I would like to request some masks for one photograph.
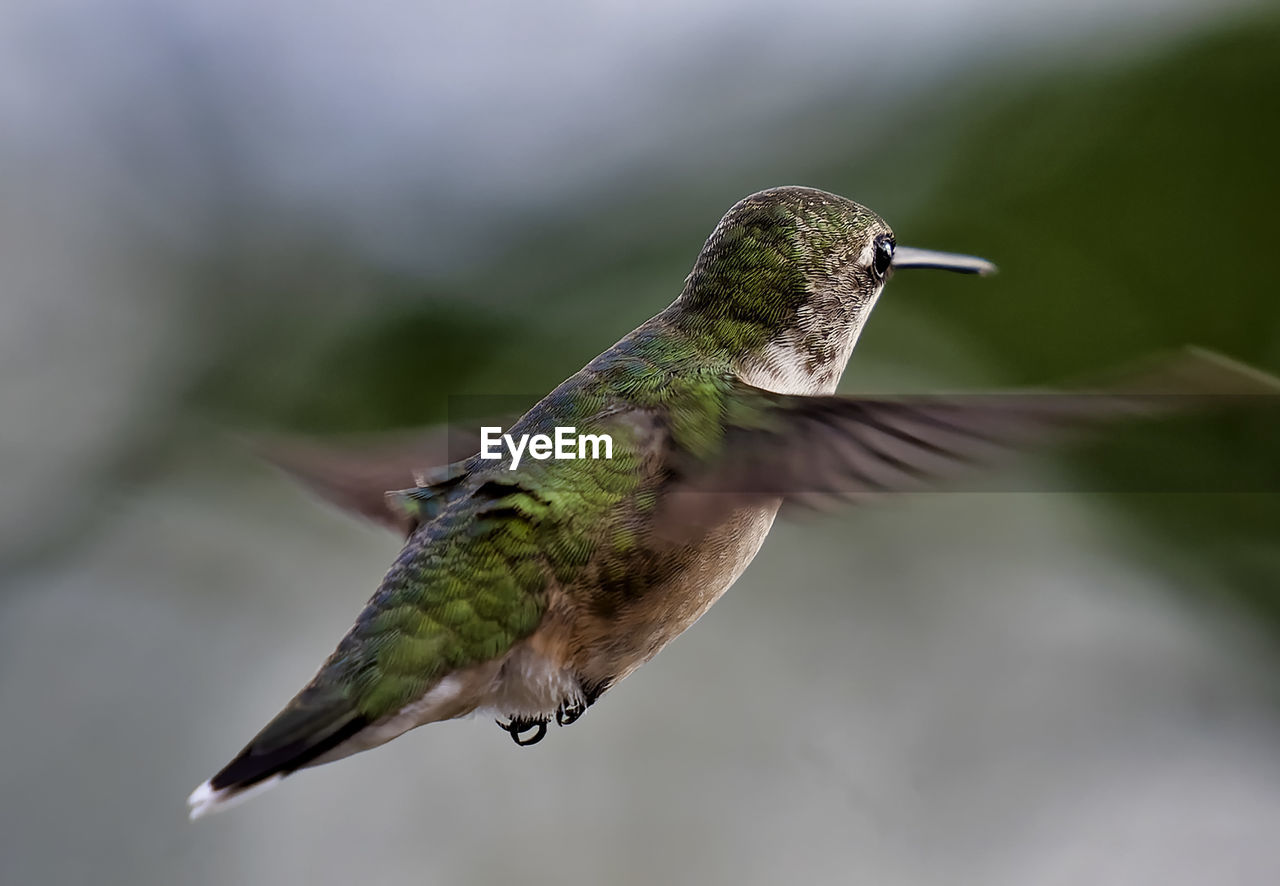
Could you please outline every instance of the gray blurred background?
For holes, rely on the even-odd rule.
[[[739,196],[782,183],[842,192],[878,210],[906,244],[982,253],[1002,265],[991,281],[905,273],[890,286],[845,376],[844,390],[965,390],[1049,382],[1192,342],[1280,372],[1280,311],[1275,264],[1280,194],[1280,15],[1263,4],[1203,2],[740,3],[479,4],[9,0],[0,12],[0,882],[64,884],[494,883],[1257,884],[1280,876],[1280,497],[1247,490],[1277,488],[1276,440],[1241,428],[1156,433],[1144,453],[1108,452],[1045,467],[1094,488],[1139,469],[1159,488],[1185,464],[1209,465],[1234,494],[937,494],[779,527],[748,574],[704,620],[575,724],[526,751],[485,720],[436,725],[338,765],[307,772],[228,814],[188,824],[183,800],[303,684],[349,623],[398,548],[396,537],[332,511],[247,454],[237,434],[377,431],[440,421],[449,395],[544,391],[674,297],[706,233]]]

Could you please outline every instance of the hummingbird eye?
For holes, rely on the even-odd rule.
[[[877,279],[883,279],[892,263],[894,251],[894,241],[888,237],[882,237],[876,241],[872,266],[873,273]]]

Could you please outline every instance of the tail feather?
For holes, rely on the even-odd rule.
[[[238,804],[272,787],[282,779],[283,775],[278,774],[267,778],[250,787],[214,789],[212,779],[199,786],[188,798],[189,818],[194,820],[210,813],[222,811]]]
[[[223,809],[273,785],[285,776],[314,762],[366,728],[371,720],[355,710],[348,700],[342,696],[310,688],[301,693],[248,744],[242,751],[215,775],[192,793],[188,800],[191,819]]]

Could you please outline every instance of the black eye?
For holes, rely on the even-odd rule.
[[[886,274],[892,262],[894,250],[894,241],[887,237],[883,237],[876,241],[872,269],[876,279],[882,279]]]

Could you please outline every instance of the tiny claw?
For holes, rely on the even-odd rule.
[[[556,712],[556,720],[558,725],[563,727],[571,724],[577,721],[586,711],[589,703],[582,699],[576,699],[562,703]]]
[[[509,722],[495,721],[503,730],[509,733],[516,744],[523,747],[535,744],[542,740],[548,732],[547,719],[536,719],[513,717]],[[530,738],[522,738],[522,734],[532,730],[536,730]]]

